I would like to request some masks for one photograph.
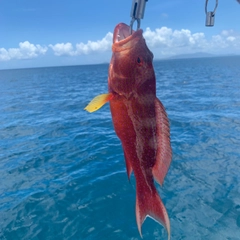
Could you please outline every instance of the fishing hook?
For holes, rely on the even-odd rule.
[[[213,26],[214,24],[214,19],[216,10],[218,6],[218,0],[216,0],[216,2],[214,10],[209,12],[207,10],[208,0],[206,0],[205,5],[206,21],[205,25],[208,26]]]
[[[137,21],[137,31],[140,28],[141,20],[144,16],[145,7],[146,3],[149,0],[132,0],[132,6],[130,14],[131,19],[132,17],[130,24],[130,34],[132,34],[133,26],[134,22]]]

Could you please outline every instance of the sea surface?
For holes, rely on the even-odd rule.
[[[98,111],[91,114],[84,111],[84,107],[96,95],[107,92],[108,64],[97,65],[8,70],[0,70],[0,240],[78,240],[87,239],[140,240],[135,217],[135,179],[133,174],[129,183],[127,176],[123,153],[120,142],[114,131],[108,104]],[[169,214],[171,225],[171,240],[240,240],[240,56],[230,57],[168,60],[155,61],[154,65],[157,81],[157,95],[164,105],[169,116],[171,128],[171,143],[173,151],[172,163],[163,186],[156,186]],[[148,217],[142,226],[143,240],[167,239],[167,232],[162,226]]]

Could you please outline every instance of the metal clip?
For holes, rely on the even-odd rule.
[[[208,12],[207,9],[208,0],[206,0],[205,8],[206,18],[205,26],[214,26],[214,20],[215,14],[218,4],[218,0],[216,0],[216,4],[214,10],[215,11],[212,11]]]
[[[131,19],[132,17],[130,24],[130,33],[132,33],[133,25],[136,19],[137,23],[137,29],[141,28],[140,27],[141,19],[143,19],[144,15],[145,8],[146,2],[149,0],[133,0],[132,3],[132,7],[130,15]]]

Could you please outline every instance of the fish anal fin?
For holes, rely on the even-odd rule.
[[[130,176],[132,172],[132,168],[130,160],[127,155],[125,151],[124,150],[124,154],[126,165],[128,178],[130,181]]]
[[[146,217],[149,217],[156,221],[164,226],[168,233],[168,240],[170,240],[170,221],[165,207],[157,192],[157,191],[150,192],[142,190],[140,185],[140,190],[137,186],[136,210],[136,218],[138,229],[139,232],[141,237],[142,237],[141,227]]]
[[[172,154],[171,146],[170,141],[170,130],[168,118],[165,110],[163,105],[160,101],[160,100],[156,98],[155,101],[156,122],[157,124],[157,151],[156,162],[152,170],[153,175],[155,180],[161,185],[162,185],[165,177],[168,171],[170,164],[171,164]]]
[[[91,113],[98,110],[99,109],[106,103],[112,99],[113,98],[113,94],[111,93],[106,93],[108,94],[103,94],[99,95],[92,99],[92,101],[83,109]]]

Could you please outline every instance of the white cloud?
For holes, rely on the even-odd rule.
[[[48,48],[44,46],[41,46],[38,44],[35,45],[30,43],[29,41],[24,41],[26,42],[20,42],[19,44],[19,48],[11,48],[7,49],[3,48],[0,48],[0,61],[8,61],[12,59],[28,59],[35,58],[46,53]]]
[[[147,27],[144,33],[144,37],[149,47],[154,54],[156,58],[166,57],[178,54],[182,54],[198,52],[205,52],[219,54],[225,54],[236,53],[240,54],[240,34],[232,30],[224,30],[220,33],[209,38],[202,32],[193,33],[188,29],[174,30],[167,27],[163,27],[153,30]],[[14,59],[30,59],[35,58],[46,53],[50,47],[53,51],[55,56],[76,56],[89,55],[88,60],[92,59],[93,63],[98,58],[92,58],[92,53],[101,53],[97,55],[100,57],[105,55],[110,56],[113,34],[109,32],[101,40],[93,41],[89,41],[85,43],[81,42],[74,45],[70,42],[64,43],[49,44],[48,47],[37,44],[33,44],[28,41],[20,42],[18,48],[8,48],[10,49],[0,48],[0,61],[8,61]]]
[[[68,55],[72,56],[75,55],[75,52],[74,52],[72,44],[68,42],[69,43],[58,43],[54,45],[50,44],[49,47],[53,50],[55,55],[58,56],[64,55]]]
[[[240,53],[240,34],[235,32],[232,30],[223,30],[220,34],[212,36],[209,40],[203,32],[193,33],[187,29],[175,30],[165,27],[161,27],[163,28],[158,28],[153,31],[148,27],[144,33],[144,36],[148,45],[150,49],[159,49],[156,55],[157,57],[164,56],[170,56],[176,54],[181,54],[198,52],[202,51],[203,52],[216,53],[220,54],[227,53]]]
[[[168,18],[168,14],[167,13],[163,13],[162,12],[161,17],[165,19]]]
[[[66,55],[72,56],[85,55],[95,52],[103,52],[111,50],[112,40],[113,34],[109,32],[106,35],[102,40],[94,41],[88,41],[86,44],[81,42],[76,44],[75,49],[71,43],[58,43],[54,45],[50,44],[49,47],[53,50],[55,55],[57,56]]]

